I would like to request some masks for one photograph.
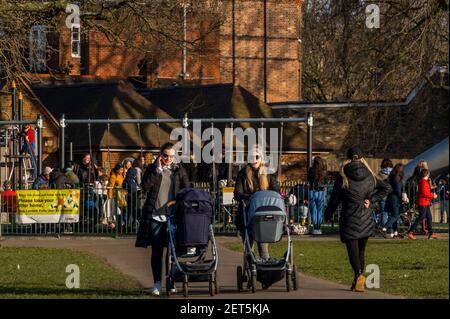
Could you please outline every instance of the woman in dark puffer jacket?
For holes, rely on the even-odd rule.
[[[346,244],[349,260],[355,275],[351,290],[363,292],[365,285],[365,279],[363,272],[365,261],[365,248],[369,237],[371,237],[374,229],[374,223],[372,217],[372,209],[374,204],[379,202],[390,190],[389,184],[378,179],[362,156],[362,152],[359,148],[355,147],[348,150],[347,155],[347,160],[343,163],[341,171],[335,182],[333,190],[325,212],[325,220],[329,222],[333,214],[342,202],[342,207],[339,224],[340,236],[342,242]]]

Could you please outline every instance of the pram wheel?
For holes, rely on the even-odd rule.
[[[293,289],[295,292],[298,288],[298,274],[296,265],[293,266],[292,279],[293,285]]]
[[[286,288],[287,292],[290,292],[292,289],[292,275],[290,269],[289,271],[290,265],[288,264],[287,263],[285,272],[286,280]]]
[[[183,281],[183,295],[184,297],[188,297],[188,283],[187,281]]]
[[[255,293],[256,291],[257,277],[257,273],[256,266],[254,265],[252,265],[251,278],[251,289],[252,293]]]
[[[215,288],[214,290],[214,285],[213,276],[211,275],[209,283],[209,292],[210,296],[214,296]]]
[[[237,280],[237,284],[238,292],[241,292],[243,289],[243,276],[242,267],[238,265],[236,274]]]
[[[220,291],[219,292],[220,288],[219,290],[219,284],[217,272],[215,272],[214,279],[214,287],[215,285],[214,289],[215,287],[214,292],[217,296],[218,295]]]
[[[170,297],[171,293],[170,284],[171,284],[170,279],[168,276],[166,279],[166,296],[169,297]]]

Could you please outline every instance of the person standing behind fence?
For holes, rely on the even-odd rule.
[[[74,173],[73,166],[74,165],[73,162],[69,161],[66,166],[64,170],[67,180],[68,183],[71,187],[72,188],[78,187],[79,185],[79,180],[78,176]]]
[[[321,226],[323,220],[323,215],[326,190],[323,186],[326,178],[327,172],[327,165],[325,160],[318,156],[314,158],[313,165],[310,169],[308,173],[309,193],[309,211],[310,211],[313,228],[312,235],[322,235]]]
[[[141,214],[142,210],[143,203],[145,198],[144,198],[141,186],[144,172],[146,169],[147,165],[145,165],[145,160],[144,156],[140,156],[133,162],[133,166],[136,170],[136,174],[137,194],[137,203],[138,213],[137,218],[139,218]]]
[[[408,238],[412,240],[417,240],[416,236],[414,235],[414,231],[423,218],[426,218],[428,230],[428,239],[436,239],[439,237],[433,233],[432,224],[432,219],[430,207],[431,201],[432,200],[437,198],[437,194],[431,192],[430,182],[429,184],[430,173],[428,169],[423,169],[420,174],[421,174],[421,179],[418,188],[417,199],[417,203],[419,211],[419,216],[415,220],[408,231]]]
[[[120,227],[124,226],[124,219],[119,216],[123,215],[122,209],[126,206],[126,200],[123,204],[119,198],[120,194],[118,193],[122,192],[122,185],[125,178],[124,173],[124,168],[122,163],[117,163],[111,172],[108,184],[108,190],[109,210],[113,210],[116,206],[118,215],[120,207],[120,215],[116,216],[119,218],[116,221]],[[116,212],[110,212],[111,215]]]
[[[66,189],[69,182],[65,174],[62,172],[57,168],[56,168],[51,172],[50,176],[50,180],[49,182],[50,188],[55,189]]]
[[[128,158],[126,159],[124,159],[122,163],[124,168],[124,175],[125,177],[127,173],[130,168],[132,168],[133,164],[133,161]]]
[[[4,182],[3,187],[3,191],[0,193],[1,197],[1,212],[12,213],[16,213],[16,198],[17,194],[16,193],[12,188],[12,183],[8,180]]]
[[[440,223],[447,223],[448,221],[449,207],[449,195],[448,178],[448,174],[447,177],[443,178],[440,179],[439,184],[439,190],[440,210],[441,215],[440,218]]]
[[[144,205],[141,224],[146,224],[144,220],[150,220],[149,235],[152,248],[151,265],[154,283],[152,293],[155,296],[159,296],[161,289],[163,254],[164,248],[166,245],[167,220],[170,208],[175,204],[175,196],[181,189],[191,187],[187,174],[182,166],[174,163],[175,150],[173,143],[165,143],[161,148],[160,155],[150,167],[145,171],[141,186],[146,195],[146,201]],[[173,292],[175,292],[174,283],[169,283]]]
[[[130,167],[127,172],[122,186],[127,192],[126,199],[127,205],[125,210],[124,217],[125,225],[127,225],[129,221],[128,218],[132,219],[137,217],[138,202],[137,193],[138,188],[137,177],[137,169],[134,167]]]
[[[105,204],[108,198],[108,183],[109,177],[106,175],[101,175],[95,183],[95,191],[97,199],[97,203],[100,219],[100,223],[104,225],[108,225],[112,220],[111,216],[110,215],[110,210],[107,209]]]
[[[383,181],[388,181],[391,172],[394,166],[391,160],[389,159],[383,159],[382,163],[381,164],[381,169],[378,174],[379,178]],[[388,219],[388,214],[385,209],[385,207],[387,196],[380,201],[380,208],[379,212],[381,215],[381,225],[385,225],[387,223]],[[383,227],[382,231],[385,232],[388,230],[384,228]]]
[[[351,288],[352,291],[363,292],[365,288],[365,278],[363,274],[365,265],[365,250],[368,239],[372,236],[374,229],[374,222],[372,216],[372,207],[382,199],[390,190],[389,184],[378,179],[366,162],[363,157],[362,151],[359,148],[355,147],[348,150],[347,155],[347,160],[343,163],[340,173],[337,177],[325,213],[325,221],[330,221],[332,216],[340,204],[342,203],[339,225],[340,236],[341,240],[346,246],[350,263],[354,272],[354,279]]]
[[[45,167],[42,174],[37,177],[32,186],[33,189],[48,189],[49,187],[50,175],[52,171],[53,170],[49,167]]]
[[[403,179],[404,175],[404,168],[403,164],[396,164],[391,172],[388,180],[392,189],[392,191],[387,197],[385,205],[385,209],[388,214],[388,220],[384,226],[383,224],[383,232],[385,229],[388,233],[388,236],[391,238],[398,236],[398,221],[400,217],[402,206],[404,187]]]
[[[75,165],[76,171],[73,173],[77,174],[80,183],[82,187],[87,184],[92,184],[92,186],[97,179],[98,175],[98,174],[96,165],[92,162],[91,154],[87,153],[82,157],[81,163],[79,165]]]

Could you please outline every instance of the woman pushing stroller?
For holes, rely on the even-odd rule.
[[[147,196],[143,209],[143,214],[146,220],[150,220],[150,243],[152,247],[151,265],[154,282],[154,286],[151,294],[155,296],[160,296],[161,287],[163,256],[163,252],[167,242],[166,235],[169,210],[175,203],[175,196],[181,189],[191,187],[184,168],[174,162],[175,152],[173,143],[166,143],[161,148],[161,154],[152,165],[148,167],[144,174],[141,186],[143,191],[146,192]],[[171,287],[175,291],[175,287]]]
[[[242,201],[244,201],[247,208],[248,206],[248,202],[252,194],[258,191],[270,190],[278,192],[280,191],[280,186],[274,175],[267,175],[267,170],[264,164],[263,152],[257,147],[255,147],[249,151],[248,159],[248,163],[238,174],[235,186],[234,197],[239,203],[236,219],[236,226],[241,235],[242,238],[244,238],[243,234],[244,222],[243,218],[244,208]],[[261,259],[269,259],[268,243],[258,243],[258,250]],[[251,247],[254,241],[250,238]]]

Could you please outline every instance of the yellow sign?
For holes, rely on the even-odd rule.
[[[66,223],[79,222],[80,189],[68,189],[58,190],[42,189],[40,190],[17,190],[17,223],[27,224],[32,223]]]

